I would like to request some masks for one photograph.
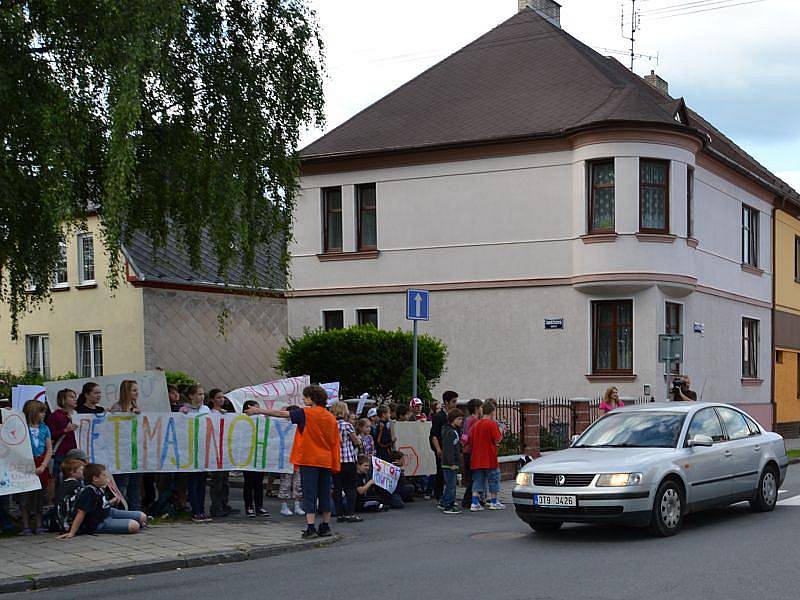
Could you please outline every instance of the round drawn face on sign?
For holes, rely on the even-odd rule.
[[[11,414],[5,418],[3,423],[0,427],[0,439],[3,444],[10,446],[16,446],[24,442],[28,433],[26,424],[20,415],[16,414]]]

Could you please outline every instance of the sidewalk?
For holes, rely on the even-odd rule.
[[[136,535],[82,535],[70,540],[57,540],[55,534],[28,537],[10,536],[0,537],[0,594],[4,593],[58,586],[128,575],[135,575],[217,563],[236,562],[327,545],[336,541],[336,537],[311,540],[300,540],[302,523],[299,519],[283,522],[267,519],[221,520],[206,524],[196,524],[189,522],[166,522],[154,525]]]

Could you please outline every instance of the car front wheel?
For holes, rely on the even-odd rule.
[[[777,501],[779,482],[776,469],[770,465],[765,468],[760,477],[757,490],[755,492],[754,497],[750,502],[751,508],[758,512],[768,512],[774,510]]]
[[[531,528],[535,531],[539,533],[547,533],[554,532],[561,528],[563,522],[553,521],[530,521],[529,524]]]
[[[650,527],[651,533],[662,538],[676,534],[682,525],[683,515],[683,498],[681,490],[677,483],[671,480],[665,480],[659,487],[656,493],[651,516]]]

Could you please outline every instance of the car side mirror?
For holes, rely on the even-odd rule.
[[[713,441],[711,437],[706,435],[698,434],[689,439],[688,444],[689,447],[709,447],[713,446]]]
[[[572,435],[571,438],[570,446],[572,446],[576,443],[580,436],[578,435]]]

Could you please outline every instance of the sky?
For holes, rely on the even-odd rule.
[[[671,96],[679,97],[777,175],[800,191],[800,34],[800,0],[636,0],[640,15],[635,52],[656,57],[636,59],[634,70],[641,75],[652,70],[668,81]],[[516,13],[518,0],[309,0],[319,19],[326,48],[326,127],[305,131],[301,138],[302,147]],[[624,6],[626,34],[630,30],[631,0],[561,0],[561,26],[572,35],[606,55],[614,56],[628,65],[629,57],[609,51],[628,51],[629,42],[621,37],[621,13]]]

